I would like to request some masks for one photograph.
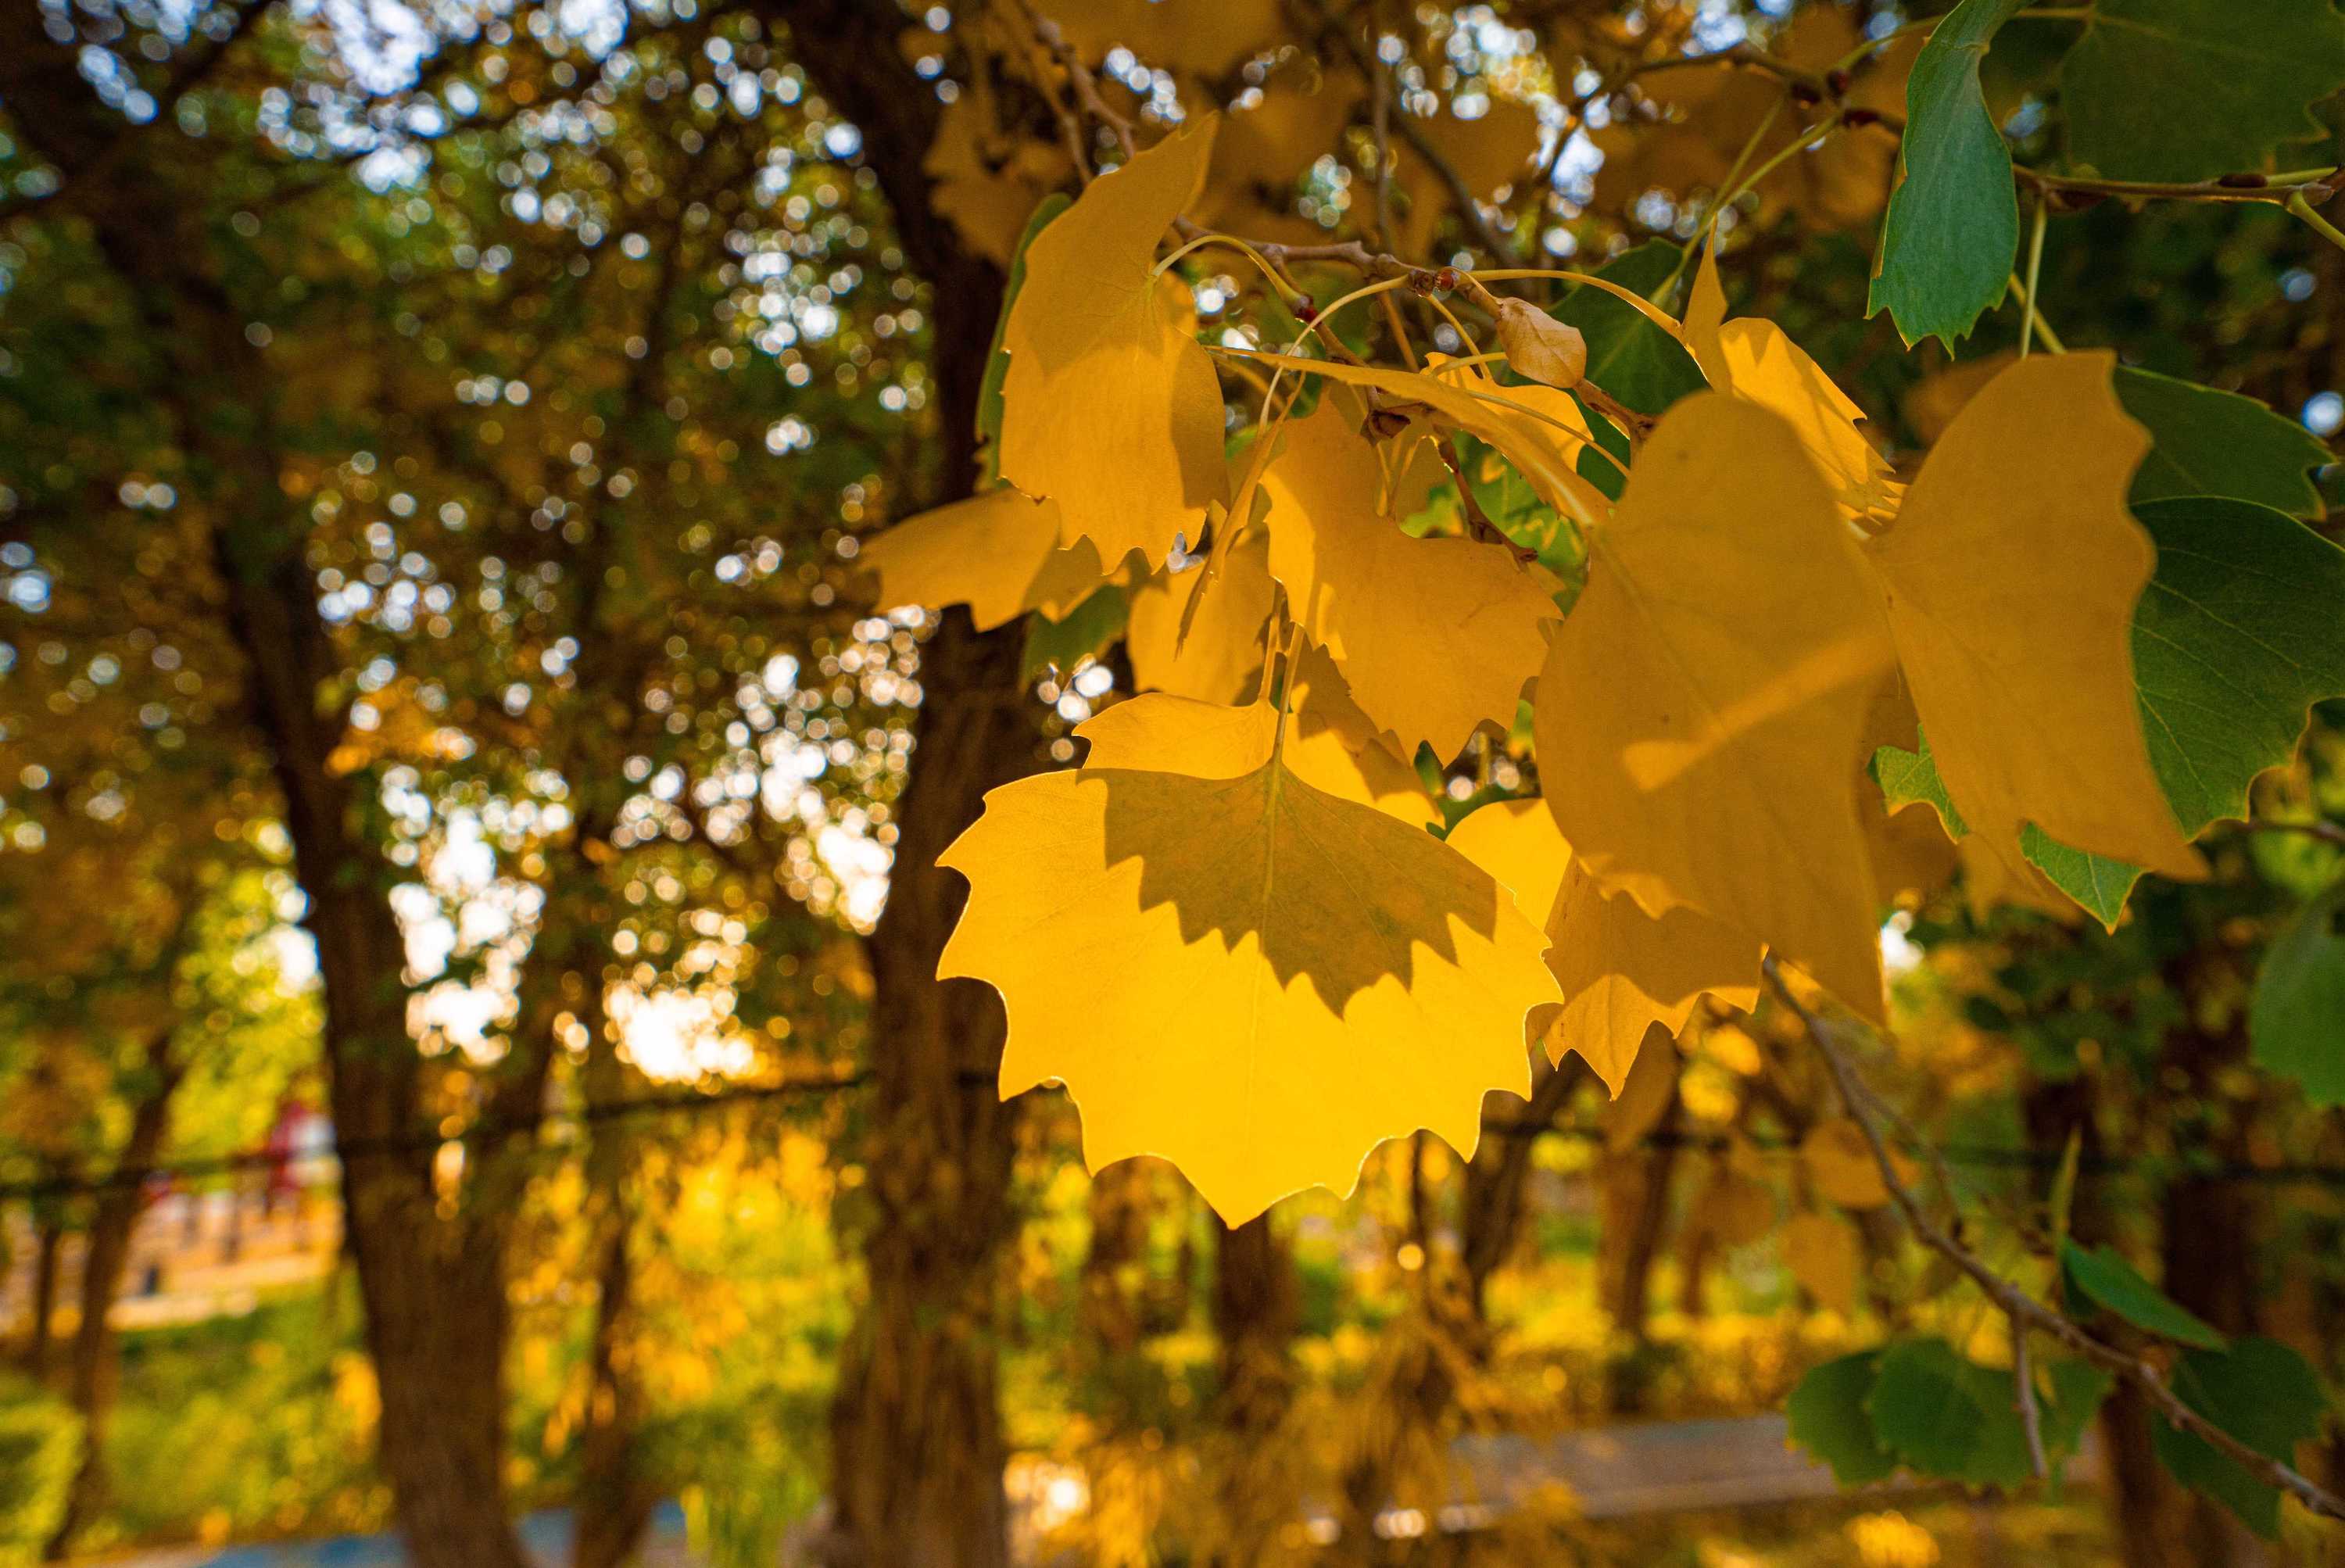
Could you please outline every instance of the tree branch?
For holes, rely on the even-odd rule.
[[[1842,1102],[1867,1142],[1895,1209],[1916,1238],[1969,1278],[2012,1323],[2017,1364],[2025,1353],[2017,1350],[2026,1332],[2043,1332],[2075,1354],[2137,1389],[2169,1424],[2196,1435],[2259,1480],[2297,1499],[2308,1510],[2329,1518],[2345,1520],[2345,1502],[2291,1467],[2254,1450],[2184,1402],[2152,1363],[2110,1346],[2005,1279],[1930,1218],[1904,1186],[1873,1115],[1876,1101],[1836,1036],[1836,1026],[1800,1001],[1785,983],[1772,952],[1762,961],[1762,972],[1774,994],[1796,1017],[1827,1064]],[[2033,1403],[2033,1390],[2023,1384],[2022,1414],[2025,1420]],[[2031,1448],[2041,1450],[2040,1427],[2030,1420]]]

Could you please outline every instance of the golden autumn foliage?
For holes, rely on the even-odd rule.
[[[1244,114],[1200,117],[1101,176],[1030,241],[1005,331],[1000,490],[899,526],[873,545],[886,593],[967,604],[986,626],[1027,610],[1060,616],[1133,553],[1125,643],[1142,698],[1083,728],[1092,753],[1078,770],[1009,787],[946,859],[973,888],[944,972],[990,980],[1010,1002],[1004,1091],[1058,1079],[1081,1105],[1091,1164],[1146,1152],[1171,1156],[1232,1220],[1314,1182],[1342,1189],[1376,1140],[1423,1125],[1469,1149],[1483,1093],[1522,1089],[1526,1036],[1581,1054],[1618,1093],[1650,1032],[1681,1030],[1702,997],[1748,1009],[1770,950],[1866,1018],[1884,1016],[1876,925],[1883,897],[1944,879],[1954,853],[1927,813],[1893,814],[1866,770],[1876,748],[1928,733],[1951,795],[2016,895],[2049,892],[2018,852],[2019,826],[2182,876],[2198,869],[2150,773],[2125,637],[2150,556],[2123,495],[2143,440],[2117,405],[2106,356],[2033,361],[1996,376],[1953,423],[1909,489],[1865,434],[1859,407],[1771,321],[1728,318],[1714,246],[1701,255],[1683,322],[1600,280],[1711,383],[1657,419],[1623,413],[1591,373],[1582,336],[1528,300],[1461,279],[1497,350],[1380,362],[1337,346],[1321,321],[1271,350],[1197,339],[1169,307],[1164,252],[1261,254],[1194,221],[1225,168],[1212,149]],[[1485,806],[1438,843],[1411,763],[1446,762],[1513,728],[1528,695],[1541,798]],[[1487,454],[1479,476],[1519,484],[1585,554],[1569,583],[1491,523],[1467,491],[1459,442]],[[2096,421],[2086,463],[2026,457],[2083,417]],[[1596,456],[1589,399],[1629,427],[1627,452]],[[1838,1257],[1819,1232],[1802,1251],[1838,1298]],[[1350,102],[1325,81],[1297,101],[1332,118]],[[1590,463],[1628,470],[1617,502],[1587,477]],[[1229,400],[1253,427],[1223,450]]]

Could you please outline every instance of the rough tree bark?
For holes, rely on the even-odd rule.
[[[831,1505],[839,1556],[868,1568],[949,1563],[971,1568],[1006,1563],[1005,1449],[996,1396],[1000,1256],[1012,1222],[1010,1193],[1016,1108],[993,1092],[1005,1024],[997,994],[976,982],[937,983],[936,962],[966,897],[961,879],[935,866],[938,855],[979,814],[985,791],[1033,770],[1040,759],[1031,708],[1024,701],[1016,629],[979,635],[958,609],[946,615],[922,651],[922,691],[910,780],[898,808],[898,832],[887,911],[867,945],[873,977],[871,1128],[864,1155],[871,1214],[863,1246],[868,1284],[863,1311],[844,1351],[834,1411]],[[789,29],[793,54],[830,102],[857,126],[911,270],[929,285],[930,357],[939,459],[924,504],[966,496],[977,479],[974,413],[1003,283],[999,269],[966,249],[934,202],[923,165],[942,106],[897,47],[902,13],[854,0],[755,0],[756,10]]]

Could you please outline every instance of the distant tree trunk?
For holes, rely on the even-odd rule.
[[[243,489],[255,499],[219,536],[232,625],[249,662],[248,700],[270,747],[320,961],[331,1112],[340,1144],[347,1250],[356,1262],[368,1339],[381,1392],[379,1461],[391,1485],[399,1524],[419,1568],[519,1568],[523,1560],[509,1520],[504,1491],[504,1353],[512,1326],[505,1264],[510,1227],[534,1130],[488,1134],[466,1145],[456,1214],[442,1217],[431,1149],[421,1145],[425,1079],[407,1023],[404,939],[383,887],[385,866],[360,831],[357,783],[329,764],[340,720],[320,720],[317,696],[340,667],[314,615],[315,596],[294,520],[269,506],[257,463]],[[523,1125],[542,1107],[546,1061],[533,1040],[520,1034],[483,1107],[484,1122]],[[238,331],[222,322],[211,337],[220,368],[241,368],[245,385],[267,382]]]
[[[1615,1336],[1627,1336],[1629,1351],[1614,1359],[1608,1380],[1607,1400],[1615,1414],[1639,1413],[1647,1405],[1654,1349],[1650,1335],[1651,1281],[1669,1228],[1670,1190],[1680,1151],[1672,1136],[1680,1123],[1680,1104],[1675,1088],[1646,1145],[1605,1154],[1598,1168],[1600,1209],[1598,1261],[1599,1302],[1611,1321]]]
[[[2152,1412],[2131,1390],[2121,1385],[2101,1407],[2098,1423],[2107,1467],[2111,1520],[2126,1568],[2178,1568],[2165,1528],[2176,1501],[2174,1491],[2152,1449]],[[2063,1082],[2029,1081],[2021,1100],[2029,1148],[2065,1148],[2072,1135],[2079,1140],[2080,1167],[2069,1205],[2069,1234],[2083,1246],[2096,1246],[2116,1239],[2102,1182],[2089,1166],[2102,1149],[2092,1080],[2082,1074]],[[2041,1202],[2051,1196],[2052,1173],[2036,1173],[2035,1194]]]
[[[61,1215],[46,1207],[37,1213],[35,1268],[27,1338],[23,1353],[23,1363],[27,1375],[38,1382],[46,1380],[55,1337],[55,1321],[65,1228]]]
[[[185,1071],[169,1057],[172,1031],[164,1030],[151,1041],[146,1055],[152,1080],[134,1104],[131,1128],[117,1161],[117,1179],[99,1191],[91,1214],[79,1289],[78,1316],[68,1368],[67,1400],[82,1422],[83,1444],[80,1463],[67,1494],[66,1508],[44,1552],[46,1561],[63,1560],[76,1538],[101,1512],[107,1495],[104,1442],[117,1368],[117,1339],[109,1317],[118,1296],[137,1218],[145,1207],[144,1172],[157,1164],[168,1131],[171,1098]]]
[[[1077,1333],[1073,1348],[1077,1406],[1112,1434],[1134,1431],[1144,1421],[1162,1376],[1142,1349],[1151,1332],[1156,1330],[1161,1294],[1145,1272],[1153,1173],[1142,1162],[1118,1161],[1096,1173],[1086,1198],[1090,1234],[1078,1276]]]
[[[1218,1390],[1211,1412],[1222,1457],[1213,1476],[1215,1514],[1226,1549],[1214,1559],[1218,1568],[1248,1568],[1273,1556],[1281,1531],[1293,1523],[1301,1500],[1272,1485],[1254,1461],[1261,1446],[1279,1431],[1292,1405],[1297,1381],[1292,1349],[1300,1323],[1300,1286],[1291,1252],[1266,1213],[1233,1228],[1211,1216],[1216,1254],[1210,1317],[1218,1342]]]
[[[588,1355],[588,1394],[581,1440],[581,1472],[574,1513],[574,1568],[620,1568],[638,1553],[658,1500],[658,1487],[644,1467],[640,1451],[645,1401],[632,1345],[635,1153],[629,1129],[617,1117],[595,1121],[586,1161],[590,1211],[589,1255],[596,1283],[596,1314]],[[625,1095],[630,1073],[622,1061],[592,979],[581,1022],[590,1030],[585,1076],[589,1107],[614,1104]]]
[[[1581,1080],[1584,1065],[1575,1054],[1557,1067],[1537,1066],[1530,1101],[1517,1111],[1514,1096],[1493,1095],[1486,1100],[1482,1142],[1465,1167],[1462,1257],[1470,1311],[1477,1320],[1487,1320],[1486,1295],[1488,1279],[1511,1254],[1521,1233],[1528,1182],[1538,1134],[1552,1125]]]
[[[2251,1185],[2184,1173],[2168,1185],[2162,1200],[2162,1288],[2172,1298],[2229,1337],[2259,1332],[2259,1257],[2266,1230],[2266,1193]],[[2183,1022],[2168,1032],[2161,1055],[2161,1083],[2174,1091],[2164,1113],[2187,1135],[2196,1130],[2216,1158],[2240,1162],[2249,1155],[2243,1130],[2252,1120],[2249,1108],[2226,1096],[2222,1083],[2247,1061],[2246,1010],[2228,1001],[2220,1012],[2229,1022],[2220,1033],[2205,1033],[2192,1022],[2208,1013],[2205,993],[2228,996],[2238,982],[2227,955],[2193,953],[2167,968],[2167,980],[2184,1003]],[[2273,1562],[2273,1551],[2218,1502],[2195,1492],[2182,1495],[2180,1527],[2167,1538],[2194,1563],[2219,1563],[2247,1568]]]
[[[381,1398],[379,1457],[409,1549],[420,1568],[521,1568],[523,1560],[505,1512],[502,1358],[510,1322],[503,1257],[525,1137],[485,1136],[469,1145],[457,1216],[443,1218],[424,1132],[422,1066],[407,1028],[404,937],[387,899],[387,868],[364,828],[367,775],[350,775],[330,760],[345,728],[341,709],[320,700],[341,681],[341,660],[317,613],[317,584],[305,557],[309,516],[284,491],[271,392],[281,378],[247,332],[247,314],[212,273],[208,218],[170,178],[195,152],[170,116],[129,127],[87,87],[74,43],[50,36],[40,7],[0,5],[0,89],[16,130],[63,175],[59,209],[77,213],[172,360],[159,370],[155,399],[201,480],[200,514],[214,520],[214,546],[232,634],[246,657],[243,701],[269,751],[319,958],[331,1111],[340,1142],[347,1249],[355,1261]],[[486,1109],[498,1121],[539,1108],[545,1064],[517,1044]],[[267,6],[249,3],[230,11],[229,43],[198,43],[183,81],[192,83]]]

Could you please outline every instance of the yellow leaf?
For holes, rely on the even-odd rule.
[[[1756,317],[1724,321],[1724,301],[1713,250],[1704,251],[1683,324],[1685,340],[1713,387],[1756,402],[1788,420],[1842,505],[1860,514],[1884,514],[1893,504],[1895,491],[1888,463],[1856,427],[1865,413],[1774,322]]]
[[[1502,452],[1544,504],[1585,523],[1605,517],[1610,504],[1573,466],[1579,448],[1587,443],[1586,426],[1574,411],[1568,419],[1556,410],[1568,403],[1568,393],[1539,386],[1501,386],[1470,371],[1460,378],[1225,347],[1215,351],[1228,357],[1318,376],[1385,393],[1387,407],[1422,403],[1445,424],[1470,433]]]
[[[1479,723],[1508,724],[1546,650],[1545,627],[1558,616],[1545,574],[1519,565],[1503,546],[1457,538],[1411,538],[1396,521],[1421,504],[1421,496],[1383,494],[1381,448],[1356,433],[1362,411],[1347,397],[1329,396],[1307,419],[1291,423],[1262,483],[1270,502],[1270,570],[1286,589],[1292,612],[1308,636],[1331,654],[1360,707],[1378,727],[1393,731],[1406,754],[1425,741],[1444,759],[1457,756]]]
[[[1493,880],[1431,835],[1301,779],[1272,748],[1274,718],[1245,749],[1201,733],[1228,721],[1172,698],[1142,696],[1126,704],[1116,750],[1125,761],[1185,766],[1193,751],[1219,775],[1095,768],[1029,779],[990,792],[983,816],[941,858],[970,881],[969,902],[939,964],[939,976],[983,979],[1002,993],[1010,1024],[1000,1076],[1005,1095],[1058,1079],[1081,1107],[1087,1165],[1154,1153],[1175,1162],[1227,1222],[1242,1223],[1284,1195],[1315,1184],[1347,1192],[1376,1143],[1424,1126],[1470,1153],[1487,1091],[1528,1092],[1526,1013],[1557,998],[1539,952],[1543,940]]]
[[[1663,1121],[1676,1099],[1680,1056],[1671,1037],[1658,1025],[1649,1030],[1618,1095],[1601,1112],[1601,1123],[1606,1150],[1617,1156],[1633,1147]]]
[[[1900,660],[1939,771],[1959,813],[1987,850],[2014,869],[2023,864],[2018,835],[2027,821],[2066,844],[2184,879],[2204,876],[2204,863],[2186,841],[2150,764],[2137,701],[2131,646],[2133,610],[2156,563],[2153,543],[2126,506],[2133,472],[2150,446],[2147,433],[2121,411],[2111,384],[2112,354],[2080,352],[2016,361],[1965,405],[1925,462],[1893,524],[1867,548],[1884,590]]]
[[[1674,909],[1656,920],[1626,895],[1607,897],[1592,877],[1571,862],[1569,849],[1540,800],[1490,802],[1469,815],[1450,832],[1447,841],[1513,891],[1522,912],[1548,928],[1548,960],[1566,1002],[1543,1033],[1550,1059],[1559,1063],[1566,1050],[1579,1050],[1617,1098],[1629,1079],[1650,1026],[1658,1023],[1674,1037],[1705,991],[1741,1009],[1757,1004],[1758,942],[1690,909]]]
[[[1438,821],[1439,815],[1414,772],[1376,738],[1323,653],[1307,649],[1291,680],[1282,761],[1296,777],[1337,798],[1370,805],[1412,825]],[[1081,726],[1077,733],[1090,743],[1085,769],[1174,770],[1216,778],[1245,772],[1267,751],[1276,709],[1267,703],[1227,707],[1181,697],[1114,705]],[[1162,748],[1167,731],[1179,734],[1182,748],[1176,755]]]
[[[1622,116],[1593,136],[1606,158],[1595,181],[1596,205],[1605,211],[1624,211],[1655,188],[1676,194],[1720,190],[1739,159],[1745,170],[1815,136],[1822,108],[1781,116],[1782,87],[1758,74],[1711,66],[1677,70],[1647,77],[1639,87],[1666,117],[1656,122],[1638,115]],[[1884,132],[1858,130],[1837,136],[1777,167],[1756,188],[1760,205],[1753,222],[1762,229],[1788,209],[1814,229],[1855,228],[1877,215],[1888,196],[1896,141]],[[1821,75],[1861,43],[1854,12],[1832,5],[1802,6],[1772,48],[1778,58]],[[1844,99],[1850,106],[1896,114],[1904,107],[1905,76],[1923,39],[1916,34],[1880,50],[1860,66]],[[1741,151],[1772,114],[1776,120],[1744,158]]]
[[[971,249],[1006,269],[1037,203],[1062,184],[1071,170],[1069,157],[1060,143],[1000,134],[981,111],[977,95],[966,93],[945,109],[922,167],[934,184],[934,205],[950,220]]]
[[[1087,60],[1098,64],[1115,45],[1126,47],[1150,66],[1168,66],[1212,76],[1222,76],[1284,37],[1284,17],[1276,0],[1052,0],[1036,8],[1058,23],[1066,40]]]
[[[1931,895],[1951,881],[1959,860],[1959,847],[1948,839],[1934,809],[1918,801],[1893,813],[1869,803],[1865,818],[1880,901],[1887,905],[1906,893]]]
[[[1650,1027],[1657,1023],[1672,1036],[1683,1028],[1704,993],[1745,1011],[1756,1005],[1760,946],[1754,939],[1691,908],[1674,908],[1656,919],[1626,894],[1609,895],[1584,868],[1568,875],[1548,922],[1549,962],[1568,1000],[1548,1035],[1548,1054],[1558,1062],[1564,1050],[1578,1050],[1616,1096],[1622,1093]]]
[[[1716,242],[1706,241],[1688,300],[1680,334],[1682,341],[1714,390],[1731,391],[1731,380],[1720,338],[1728,311],[1716,260]]]
[[[1890,653],[1879,612],[1840,516],[1792,427],[1763,409],[1714,392],[1679,402],[1645,443],[1615,519],[1593,535],[1588,586],[1554,639],[1538,686],[1536,732],[1545,798],[1592,876],[1656,915],[1690,906],[1770,944],[1871,1019],[1883,1019],[1873,879],[1855,787],[1862,741]]]
[[[1900,406],[1907,423],[1924,442],[1935,443],[1978,391],[2015,361],[2015,353],[2005,350],[1972,360],[1954,362],[1924,377],[1903,394]]]
[[[1499,300],[1497,324],[1501,348],[1511,368],[1528,380],[1559,389],[1574,388],[1583,379],[1587,359],[1587,344],[1581,332],[1525,300],[1509,296]]]
[[[1799,1158],[1816,1192],[1826,1200],[1855,1210],[1880,1207],[1892,1200],[1863,1131],[1852,1118],[1839,1117],[1816,1124],[1800,1145]],[[1907,1162],[1892,1156],[1902,1186],[1910,1183],[1912,1173]]]
[[[1447,103],[1436,113],[1413,121],[1472,196],[1486,199],[1522,173],[1538,148],[1540,132],[1537,111],[1527,103],[1497,98],[1478,117],[1460,118]],[[1454,198],[1446,182],[1396,129],[1393,141],[1400,180],[1410,202],[1396,239],[1405,254],[1420,255],[1429,247],[1440,219],[1454,210]]]
[[[1263,530],[1255,528],[1241,536],[1225,555],[1222,577],[1204,596],[1185,642],[1180,636],[1183,615],[1207,575],[1201,568],[1173,574],[1159,570],[1132,594],[1125,644],[1138,687],[1220,703],[1244,702],[1255,695],[1264,659],[1264,625],[1270,616],[1275,589],[1269,571],[1270,547]]]
[[[1570,850],[1541,801],[1531,798],[1487,802],[1465,817],[1447,835],[1447,842],[1509,890],[1521,913],[1534,923],[1545,924],[1569,870]]]
[[[1095,182],[1028,247],[1026,280],[1005,323],[1004,345],[1009,354],[1000,458],[1002,477],[1030,495],[1057,501],[1061,512],[1061,544],[1088,537],[1109,562],[1138,549],[1152,565],[1161,564],[1178,533],[1198,540],[1208,504],[1224,499],[1223,405],[1210,356],[1172,321],[1154,270],[1156,247],[1175,218],[1194,199],[1211,151],[1213,121],[1182,129]]]
[[[1796,1281],[1823,1308],[1845,1315],[1854,1311],[1862,1272],[1862,1253],[1856,1236],[1845,1221],[1831,1215],[1811,1212],[1796,1216],[1784,1227],[1782,1242],[1784,1262]]]
[[[1037,609],[1054,619],[1062,617],[1101,585],[1105,577],[1096,551],[1087,540],[1061,549],[1057,505],[1032,502],[1013,489],[1003,487],[903,520],[864,544],[860,558],[880,575],[876,602],[883,606],[968,605],[976,627],[985,630]]]
[[[1338,150],[1338,136],[1366,96],[1359,76],[1333,64],[1294,58],[1274,69],[1261,85],[1262,101],[1251,108],[1230,111],[1217,137],[1205,209],[1197,217],[1211,225],[1223,211],[1241,216],[1263,210],[1284,214],[1293,208],[1298,181],[1319,158]],[[1233,223],[1239,232],[1254,232]]]
[[[1400,820],[1422,826],[1437,823],[1442,818],[1416,771],[1357,706],[1325,652],[1305,643],[1292,675],[1288,706],[1293,717],[1283,756],[1296,775],[1329,792],[1363,800]]]

